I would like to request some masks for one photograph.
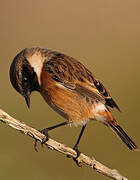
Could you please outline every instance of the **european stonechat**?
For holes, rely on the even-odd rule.
[[[120,138],[126,145],[130,150],[138,150],[138,147],[120,126],[110,112],[109,107],[114,108],[120,111],[118,106],[101,82],[94,77],[90,70],[89,70],[81,63],[75,59],[69,56],[50,49],[35,47],[37,48],[27,48],[23,50],[18,54],[17,54],[12,63],[10,69],[10,79],[13,86],[25,99],[28,107],[30,106],[30,94],[34,91],[38,91],[51,108],[52,108],[64,118],[67,120],[60,124],[47,128],[43,129],[41,132],[47,136],[45,142],[48,138],[48,131],[61,126],[69,124],[82,125],[82,128],[78,139],[74,147],[74,149],[78,151],[78,145],[80,140],[88,121],[92,120],[96,120],[111,128]]]

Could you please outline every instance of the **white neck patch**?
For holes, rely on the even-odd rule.
[[[41,85],[41,78],[40,80],[41,76],[41,73],[44,61],[44,59],[39,52],[34,54],[30,57],[28,57],[28,60],[30,64],[33,68],[35,72],[37,75],[39,84]]]

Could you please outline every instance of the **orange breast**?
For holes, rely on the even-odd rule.
[[[93,105],[88,102],[82,97],[73,90],[71,90],[65,87],[51,78],[51,77],[48,72],[43,71],[43,72],[41,75],[41,94],[49,105],[57,112],[65,118],[74,123],[79,123],[77,124],[83,123],[88,120],[91,116],[92,112],[92,107]]]

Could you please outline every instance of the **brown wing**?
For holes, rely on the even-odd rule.
[[[120,111],[120,109],[116,103],[110,95],[109,93],[105,88],[102,83],[98,80],[94,79],[94,84],[98,90],[104,97],[106,101],[106,105],[110,106],[110,107],[114,108],[114,107]]]
[[[51,77],[56,81],[62,84],[66,87],[73,90],[77,91],[80,95],[88,97],[94,100],[95,101],[100,101],[109,106],[113,108],[114,107],[115,107],[119,110],[120,110],[116,103],[115,102],[111,97],[107,91],[101,83],[93,77],[92,73],[82,64],[78,61],[73,58],[68,56],[61,53],[55,52],[57,51],[52,51],[52,55],[50,52],[50,56],[47,62],[45,62],[45,67],[46,71],[50,73]]]

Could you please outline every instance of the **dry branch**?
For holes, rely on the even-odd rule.
[[[9,126],[16,129],[24,134],[29,136],[41,142],[44,140],[45,136],[37,130],[33,128],[28,126],[24,123],[20,121],[15,119],[2,110],[0,108],[0,121],[5,123]],[[119,174],[117,170],[109,168],[97,161],[93,158],[91,158],[81,153],[77,160],[79,164],[83,163],[89,166],[93,169],[102,174],[113,179],[118,180],[126,180],[128,179]],[[50,148],[53,150],[55,150],[71,157],[74,158],[76,157],[77,153],[71,148],[50,138],[49,139],[45,144]]]

